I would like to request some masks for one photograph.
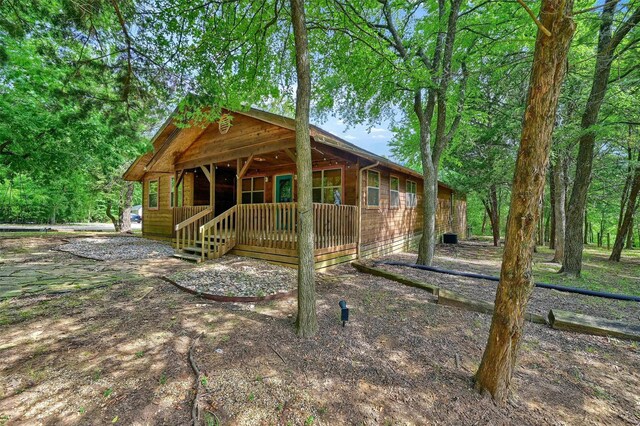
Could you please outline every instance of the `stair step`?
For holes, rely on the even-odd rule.
[[[196,253],[201,254],[203,250],[202,249],[201,245],[195,245],[197,246],[192,246],[184,247],[182,250],[188,253]],[[210,251],[211,250],[215,249],[215,245],[213,243],[210,247]]]
[[[221,241],[223,242],[227,240],[227,238],[223,237],[215,237],[207,238],[209,237],[205,238],[205,241]],[[199,242],[201,242],[201,240],[196,240]]]
[[[200,263],[202,261],[201,257],[202,256],[185,253],[175,253],[174,252],[173,257],[192,262],[196,263]]]

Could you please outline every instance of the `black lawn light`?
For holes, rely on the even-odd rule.
[[[346,301],[342,300],[338,302],[341,309],[341,319],[343,327],[344,327],[346,323],[349,319],[349,308],[347,308],[347,306]]]

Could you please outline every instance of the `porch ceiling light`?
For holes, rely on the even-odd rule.
[[[261,157],[254,157],[254,161],[261,162],[267,161],[266,160],[266,159]]]

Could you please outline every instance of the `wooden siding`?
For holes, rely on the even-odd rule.
[[[193,167],[214,162],[230,161],[239,158],[247,157],[252,154],[259,155],[285,148],[291,148],[295,146],[295,134],[291,130],[272,125],[253,118],[238,114],[234,116],[233,125],[226,134],[220,134],[217,124],[212,124],[187,148],[176,158],[175,163],[177,169]]]
[[[361,190],[362,198],[361,253],[365,250],[371,250],[376,246],[382,247],[394,241],[405,240],[416,234],[421,232],[423,215],[422,208],[422,182],[409,176],[384,168],[375,168],[374,171],[380,172],[379,207],[367,207],[367,172],[362,172]],[[413,208],[406,208],[406,183],[408,179],[417,183],[417,206]],[[398,208],[390,208],[390,179],[391,175],[399,178],[399,197],[400,203]]]
[[[415,247],[422,232],[423,208],[422,183],[419,179],[380,167],[372,170],[380,173],[380,180],[379,207],[371,207],[367,205],[367,172],[363,173],[361,184],[362,204],[361,248],[360,253],[361,257],[377,256],[400,251],[405,251]],[[467,225],[466,218],[466,202],[465,198],[457,199],[452,190],[443,186],[439,186],[438,193],[438,208],[436,218],[436,235],[440,238],[445,232],[456,232],[460,238],[465,238]],[[413,208],[406,208],[406,195],[407,179],[417,183],[417,206]],[[390,176],[399,177],[399,208],[390,208]],[[454,205],[452,210],[452,192]]]
[[[163,238],[171,238],[173,234],[172,230],[173,220],[172,210],[170,207],[170,182],[172,174],[155,174],[149,173],[144,176],[143,195],[143,210],[142,231],[144,236]],[[149,209],[148,200],[149,182],[158,179],[158,209]]]
[[[190,172],[185,172],[183,179],[183,206],[194,206],[194,181],[195,177],[194,173]]]

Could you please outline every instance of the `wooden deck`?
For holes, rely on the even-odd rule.
[[[265,203],[263,204],[245,204],[237,205],[215,218],[211,218],[211,210],[208,206],[192,208],[186,213],[174,213],[174,218],[181,218],[192,213],[193,215],[175,225],[176,235],[176,250],[185,251],[201,258],[216,258],[228,252],[237,255],[260,259],[296,268],[298,264],[297,243],[297,228],[298,208],[297,203]],[[323,269],[357,258],[358,229],[357,224],[358,211],[356,206],[313,203],[315,244],[314,250],[316,269]]]

